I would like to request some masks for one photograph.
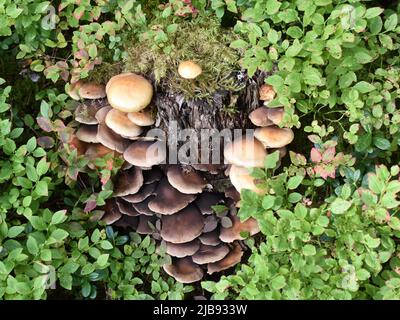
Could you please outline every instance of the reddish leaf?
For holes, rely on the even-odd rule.
[[[53,138],[48,136],[42,136],[37,139],[37,142],[42,148],[47,149],[51,148],[53,147],[55,142]]]
[[[321,162],[322,158],[322,156],[320,152],[316,148],[312,148],[311,151],[311,160],[313,163],[317,163]]]
[[[48,132],[52,132],[53,130],[53,125],[51,121],[47,118],[43,117],[38,117],[37,120],[37,122],[39,126],[43,131]]]
[[[335,147],[330,147],[323,152],[322,157],[322,161],[326,163],[327,163],[331,162],[334,158],[336,152]]]
[[[96,200],[89,200],[86,204],[84,210],[84,212],[89,212],[95,209],[97,205],[96,202]]]

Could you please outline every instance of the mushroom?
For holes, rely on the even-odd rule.
[[[213,231],[218,227],[218,223],[219,221],[216,216],[217,215],[210,215],[206,217],[205,217],[204,221],[204,225],[203,232],[206,233]]]
[[[228,228],[221,227],[220,233],[219,237],[221,241],[228,243],[234,242],[236,240],[245,240],[240,234],[242,232],[248,232],[252,236],[260,232],[260,229],[256,219],[251,217],[244,221],[240,221],[239,217],[231,214],[230,217],[232,222],[232,226]]]
[[[138,203],[131,203],[135,210],[137,210],[140,214],[150,216],[154,216],[156,213],[152,210],[149,207],[149,202],[153,200],[156,197],[154,196],[149,196],[149,197]]]
[[[203,188],[206,186],[206,182],[204,178],[191,167],[189,166],[183,167],[179,165],[169,165],[167,171],[167,177],[170,184],[176,189],[182,193],[188,194],[192,194],[201,193]]]
[[[78,80],[78,81],[70,85],[70,87],[68,91],[67,89],[67,94],[69,94],[71,98],[75,100],[86,99],[100,99],[105,97],[106,95],[104,85],[99,84],[92,82],[85,82],[81,80]]]
[[[130,203],[126,201],[121,198],[117,198],[116,201],[116,203],[118,207],[120,212],[125,215],[132,216],[138,216],[141,214],[137,211],[136,211]]]
[[[150,111],[142,110],[138,112],[132,112],[127,114],[128,119],[135,124],[142,127],[145,126],[150,126],[154,124],[155,122],[155,120],[153,116]]]
[[[139,136],[142,132],[142,128],[137,125],[128,119],[127,114],[120,111],[116,109],[111,109],[107,114],[105,120],[106,125],[116,133],[126,138],[133,138]]]
[[[267,154],[267,153],[262,144],[258,140],[253,137],[243,136],[227,144],[224,149],[224,157],[226,162],[232,164],[239,166],[248,167],[264,167],[264,160]]]
[[[195,205],[199,208],[200,212],[204,215],[210,215],[214,213],[214,211],[211,206],[217,205],[221,200],[222,202],[223,198],[220,194],[213,192],[204,192],[199,195],[195,201]]]
[[[215,246],[220,244],[221,242],[219,238],[219,231],[218,229],[212,230],[214,231],[203,233],[199,238],[200,242],[203,244],[210,246]]]
[[[250,174],[249,169],[243,167],[232,165],[229,173],[229,177],[232,184],[239,193],[244,189],[247,189],[255,192],[258,194],[262,194],[266,191],[256,185],[256,178],[252,177]]]
[[[176,281],[183,283],[191,283],[202,280],[203,275],[203,271],[198,265],[194,263],[190,257],[183,258],[178,258],[173,260],[171,265],[164,264],[163,267],[164,271],[171,276],[176,279]]]
[[[107,147],[120,153],[123,153],[128,146],[129,141],[125,139],[111,130],[111,129],[106,126],[104,122],[98,125],[97,136],[97,140],[102,144]]]
[[[145,171],[143,172],[144,178],[144,183],[146,184],[150,184],[161,180],[163,176],[163,174],[161,170],[159,168],[155,167],[150,171]]]
[[[225,193],[225,197],[232,199],[235,203],[239,201],[240,201],[240,194],[235,187],[230,187],[226,189],[224,195]]]
[[[98,124],[99,121],[97,120],[95,116],[98,111],[103,108],[102,105],[98,104],[90,103],[79,103],[77,107],[74,112],[74,119],[79,122],[83,124],[92,125]]]
[[[294,137],[293,131],[289,128],[281,128],[274,126],[267,127],[261,128],[256,129],[254,134],[255,138],[261,142],[266,148],[280,148],[285,146],[289,144],[293,141]]]
[[[186,207],[190,203],[195,200],[196,196],[192,194],[183,194],[173,187],[171,185],[165,177],[160,182],[155,191],[156,196],[153,200],[149,202],[149,208],[153,211],[160,214],[165,215],[172,215]]]
[[[106,201],[104,209],[105,212],[101,220],[105,222],[107,224],[105,225],[110,225],[114,223],[119,220],[122,216],[121,212],[120,212],[118,207],[116,204],[115,200],[111,199],[111,200]]]
[[[185,61],[183,61],[179,64],[178,68],[178,72],[181,77],[187,79],[193,79],[197,77],[202,73],[202,69],[198,64],[193,61],[189,60]]]
[[[125,196],[137,193],[143,184],[143,177],[142,170],[136,167],[132,167],[131,169],[122,171],[121,172],[116,179],[115,189],[114,192],[115,196]]]
[[[106,117],[109,111],[113,110],[112,109],[109,105],[98,110],[95,115],[95,118],[99,124],[100,123],[105,122]]]
[[[140,215],[139,218],[139,222],[137,227],[136,232],[140,234],[152,234],[155,230],[155,225],[157,218],[154,216],[150,216]]]
[[[114,225],[118,227],[120,227],[124,229],[130,228],[131,229],[136,230],[137,227],[139,222],[139,218],[134,216],[123,215],[120,219],[113,224]]]
[[[192,257],[193,262],[197,263],[198,264],[204,264],[211,263],[222,260],[229,252],[229,247],[225,244],[221,244],[217,246],[210,246],[202,244],[200,247],[199,251],[196,252]]]
[[[228,269],[233,266],[240,262],[243,254],[243,252],[239,244],[234,242],[234,246],[228,254],[221,260],[213,263],[209,263],[207,266],[207,273],[210,274]]]
[[[260,127],[264,127],[269,126],[275,124],[269,119],[268,115],[268,111],[269,109],[265,107],[261,107],[256,109],[249,114],[249,118],[251,122],[255,125]]]
[[[284,108],[280,107],[282,108],[268,108],[268,118],[276,125],[280,125],[283,119],[284,115]]]
[[[132,203],[137,203],[141,202],[146,199],[150,196],[154,194],[155,189],[157,185],[157,181],[150,184],[144,184],[137,193],[121,197],[126,201]]]
[[[204,226],[204,221],[203,217],[199,211],[195,206],[188,206],[182,210],[172,215],[166,215],[162,216],[161,220],[162,224],[161,231],[161,237],[166,241],[173,243],[185,243],[193,240],[201,234]]]
[[[150,82],[142,76],[132,73],[124,73],[112,77],[108,82],[106,86],[107,99],[111,106],[116,109],[123,112],[137,112],[145,108],[151,101],[153,94],[153,88]]]
[[[99,143],[95,144],[90,144],[87,149],[85,153],[85,154],[90,161],[94,161],[96,159],[100,158],[104,158],[107,154],[111,154],[114,156],[116,152],[105,146]]]
[[[276,93],[271,85],[265,84],[264,84],[260,87],[259,92],[259,96],[260,100],[266,101],[270,101],[273,100],[276,94]]]
[[[225,165],[221,164],[207,164],[200,163],[196,164],[191,164],[191,166],[195,169],[199,171],[206,172],[214,175],[219,173],[224,169]]]
[[[162,163],[166,158],[166,152],[165,147],[161,146],[159,142],[143,141],[135,141],[126,149],[123,155],[125,160],[133,165],[141,167],[151,167],[158,164]]]
[[[80,126],[76,132],[76,137],[80,140],[84,142],[91,143],[96,143],[100,142],[97,139],[97,126],[95,125],[80,125]]]
[[[200,247],[200,243],[198,239],[195,239],[195,240],[185,243],[178,244],[172,243],[165,241],[166,247],[166,253],[172,256],[176,257],[181,258],[195,254],[199,249]]]

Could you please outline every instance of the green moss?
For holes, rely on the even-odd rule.
[[[233,32],[221,28],[219,21],[213,18],[204,16],[193,20],[185,20],[171,21],[177,17],[167,19],[157,18],[148,29],[137,37],[133,35],[126,46],[127,56],[125,60],[125,71],[147,74],[152,74],[157,83],[166,87],[171,91],[183,94],[187,98],[205,98],[219,89],[234,91],[239,89],[236,84],[233,76],[233,72],[240,69],[239,62],[241,54],[228,46],[236,37]],[[194,80],[182,79],[177,72],[179,63],[185,60],[192,60],[198,63],[203,69],[203,73]],[[175,27],[175,31],[171,32]]]

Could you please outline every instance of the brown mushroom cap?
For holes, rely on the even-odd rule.
[[[266,101],[270,101],[273,100],[276,94],[276,93],[271,85],[265,84],[264,84],[260,87],[259,92],[260,100]]]
[[[143,177],[142,170],[137,167],[133,167],[129,169],[121,171],[119,175],[116,178],[115,188],[114,192],[115,196],[120,196],[120,197],[129,195],[137,193],[143,184]]]
[[[141,215],[139,217],[139,222],[137,227],[136,232],[140,234],[151,234],[156,231],[152,228],[152,225],[155,229],[156,220],[157,222],[157,217],[153,216],[149,216]]]
[[[100,109],[96,112],[95,117],[98,123],[100,123],[105,122],[106,117],[108,113],[108,112],[112,110],[112,107],[108,106],[106,106]]]
[[[142,201],[138,203],[131,203],[135,210],[137,210],[140,214],[148,216],[154,216],[156,213],[149,208],[149,202],[153,200],[156,197],[153,195],[148,197]]]
[[[168,265],[163,265],[163,269],[164,269],[166,273],[173,277],[177,281],[181,283],[191,283],[202,280],[203,275],[203,271],[198,265],[194,263],[190,257],[186,257],[184,258],[178,258],[173,260],[172,264]]]
[[[162,224],[161,231],[161,237],[166,241],[173,243],[184,243],[189,242],[193,240],[201,234],[204,226],[204,220],[202,215],[199,211],[195,206],[188,206],[182,210],[172,215],[166,215],[162,216],[161,220]]]
[[[139,218],[137,217],[125,215],[124,215],[112,225],[125,229],[131,228],[130,229],[136,230],[137,227],[139,222]]]
[[[178,68],[178,72],[181,77],[187,79],[193,79],[197,77],[202,73],[202,69],[198,64],[193,61],[189,60],[185,61],[183,61],[179,64]]]
[[[284,108],[280,107],[282,108],[268,108],[268,118],[276,125],[280,125],[283,119],[284,115]]]
[[[245,221],[241,222],[238,216],[234,215],[229,215],[232,222],[232,226],[228,228],[221,227],[220,233],[219,237],[222,242],[230,243],[236,240],[241,240],[245,239],[239,234],[242,232],[248,232],[252,236],[256,234],[260,231],[259,225],[255,219],[251,217]]]
[[[126,201],[121,198],[116,198],[116,203],[118,207],[120,212],[125,215],[132,216],[138,216],[141,214],[137,211],[136,211],[130,203]]]
[[[143,172],[144,178],[144,182],[145,184],[149,184],[153,183],[162,179],[163,175],[162,171],[158,167],[154,167],[149,171],[145,171]]]
[[[135,124],[142,127],[145,126],[150,126],[154,124],[155,122],[155,120],[151,112],[150,111],[142,110],[138,112],[132,112],[127,114],[128,119]]]
[[[224,157],[226,162],[239,166],[248,167],[264,167],[264,160],[267,154],[267,153],[262,144],[258,140],[247,136],[243,136],[227,144],[224,149]]]
[[[105,222],[108,225],[110,225],[114,223],[119,220],[122,216],[122,213],[120,212],[118,207],[114,199],[110,199],[112,200],[107,200],[104,209],[104,214],[101,220]]]
[[[155,191],[156,196],[153,200],[149,202],[149,208],[153,211],[160,214],[165,215],[172,215],[179,211],[188,206],[188,204],[195,200],[196,196],[192,194],[184,194],[173,188],[166,178],[163,178],[160,182]]]
[[[117,75],[111,78],[108,82],[106,86],[107,99],[112,107],[123,112],[137,112],[145,108],[151,101],[153,93],[153,88],[150,82],[145,78],[139,75],[132,73],[122,73],[124,74]]]
[[[107,127],[105,123],[103,122],[98,125],[97,136],[97,140],[102,144],[107,147],[120,153],[123,153],[126,149],[128,147],[129,141],[125,139],[111,130],[111,129]]]
[[[273,125],[272,119],[271,121],[268,116],[268,111],[269,109],[265,107],[261,107],[256,109],[249,114],[249,118],[251,122],[255,125],[260,127],[264,127],[268,126]]]
[[[219,221],[216,215],[208,215],[204,220],[204,225],[203,232],[206,233],[213,231],[216,229],[217,229]]]
[[[138,136],[142,133],[143,129],[132,122],[128,119],[127,114],[120,111],[116,109],[111,109],[107,114],[105,120],[106,125],[116,133],[126,138],[133,138]]]
[[[150,196],[154,194],[155,189],[158,183],[154,182],[150,184],[144,184],[137,193],[121,197],[125,200],[130,203],[137,203],[141,202],[146,199]]]
[[[195,254],[199,249],[200,247],[200,243],[198,239],[194,239],[193,241],[185,243],[178,244],[167,242],[165,240],[166,248],[166,253],[172,256],[176,257],[181,258]]]
[[[212,230],[214,231],[203,233],[199,238],[200,242],[203,244],[210,246],[215,246],[220,244],[221,242],[219,238],[219,231],[218,229]]]
[[[192,194],[201,193],[203,189],[206,185],[206,181],[199,173],[195,171],[192,167],[188,166],[183,167],[179,165],[169,165],[167,171],[167,177],[170,184],[176,189],[182,193],[188,194]]]
[[[143,167],[152,167],[153,165],[157,165],[165,161],[166,157],[166,151],[164,147],[159,142],[143,141],[135,141],[126,149],[123,155],[124,159],[128,162],[136,166]]]
[[[97,139],[97,125],[80,125],[77,131],[76,132],[76,137],[80,140],[84,142],[91,143],[96,143],[100,142]]]
[[[192,257],[193,262],[194,262],[198,264],[203,264],[212,263],[218,261],[219,261],[225,257],[229,252],[229,247],[225,244],[221,244],[217,246],[210,246],[202,244],[200,247],[199,251],[196,252]]]
[[[244,189],[252,190],[253,191],[259,194],[262,194],[266,191],[256,185],[257,181],[256,178],[252,177],[250,174],[249,169],[243,167],[232,165],[229,173],[229,177],[232,184],[238,192],[240,192]]]
[[[199,208],[200,212],[204,215],[210,215],[214,213],[214,211],[211,207],[217,205],[219,202],[223,200],[223,198],[220,194],[213,192],[202,192],[197,198],[194,203]]]
[[[99,122],[96,118],[95,116],[98,111],[104,107],[100,104],[90,103],[79,103],[77,107],[74,112],[74,119],[79,122],[83,124],[92,125],[98,124]]]
[[[293,141],[294,137],[293,131],[289,128],[281,128],[273,126],[261,128],[256,129],[254,134],[255,138],[261,142],[266,148],[280,148],[285,146],[289,144]]]
[[[69,90],[67,90],[67,94],[69,94],[71,98],[75,100],[86,99],[98,99],[106,97],[105,88],[103,85],[92,82],[85,82],[81,80],[79,80],[73,84],[71,84]]]
[[[236,189],[235,187],[230,187],[225,190],[225,197],[232,199],[235,203],[239,201],[240,201],[240,194]]]
[[[243,252],[239,244],[234,242],[234,246],[228,254],[221,260],[213,263],[209,263],[207,266],[207,274],[211,274],[225,270],[235,265],[240,262],[243,254]]]

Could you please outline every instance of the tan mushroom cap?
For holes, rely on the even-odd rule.
[[[100,123],[105,122],[106,117],[108,113],[108,112],[112,110],[112,107],[110,106],[106,106],[100,109],[96,112],[95,117],[99,124]]]
[[[124,113],[116,109],[111,109],[107,114],[105,120],[106,125],[116,133],[126,138],[137,137],[143,132],[142,128],[137,125],[129,120],[126,113]]]
[[[245,239],[239,234],[242,232],[248,232],[252,236],[256,234],[260,231],[259,225],[255,219],[251,217],[244,221],[242,223],[237,215],[229,215],[232,222],[232,226],[228,228],[221,227],[220,233],[219,237],[222,242],[230,243],[236,240],[241,240]]]
[[[269,101],[273,100],[276,94],[276,93],[271,85],[265,84],[264,84],[260,87],[259,92],[260,101],[261,100],[265,101]]]
[[[156,194],[155,198],[149,202],[149,208],[153,211],[160,214],[165,215],[172,215],[176,213],[186,207],[195,200],[196,196],[192,194],[185,194],[180,192],[171,185],[166,178],[165,178],[160,181],[154,193]]]
[[[71,98],[75,100],[86,99],[100,99],[106,97],[106,94],[104,85],[92,82],[85,82],[81,80],[79,80],[73,84],[71,84],[69,90],[67,90],[67,94],[69,94]]]
[[[137,193],[142,186],[144,181],[142,171],[139,167],[133,167],[128,170],[124,170],[120,172],[120,173],[116,178],[114,194],[120,197],[129,195]]]
[[[199,236],[202,232],[204,225],[204,220],[202,215],[199,211],[195,206],[188,206],[182,210],[172,215],[166,215],[162,216],[161,220],[162,224],[161,231],[161,237],[166,241],[173,243],[184,243],[189,242],[193,240]]]
[[[268,115],[268,111],[269,109],[265,107],[260,107],[254,110],[249,114],[249,118],[251,122],[255,125],[260,127],[264,127],[268,126],[273,125],[273,122],[269,119]]]
[[[74,112],[74,119],[79,122],[83,124],[91,125],[95,125],[99,123],[95,116],[98,111],[102,108],[103,108],[102,105],[93,103],[79,103],[76,108]]]
[[[246,136],[242,136],[227,144],[224,149],[224,157],[226,162],[232,164],[239,166],[248,167],[264,167],[264,160],[267,154],[265,149],[262,144],[258,140],[253,137]]]
[[[97,140],[102,144],[107,147],[120,153],[122,153],[125,151],[129,144],[129,140],[125,139],[107,127],[107,125],[103,122],[98,125],[97,136]]]
[[[238,192],[240,192],[244,189],[247,189],[256,192],[257,194],[261,194],[265,193],[265,190],[257,186],[257,179],[251,176],[248,168],[232,165],[229,173],[229,177],[232,184]]]
[[[228,269],[233,266],[240,262],[243,254],[243,252],[239,244],[234,242],[234,246],[228,254],[221,260],[213,263],[209,263],[207,266],[207,273],[210,274]]]
[[[284,108],[280,107],[281,108],[268,108],[268,118],[276,125],[280,125],[283,119],[284,115]]]
[[[170,184],[176,189],[182,193],[187,194],[192,194],[201,193],[203,189],[206,185],[206,181],[199,173],[195,171],[192,167],[188,166],[183,167],[179,165],[169,165],[167,171],[167,177]]]
[[[142,76],[132,73],[122,73],[124,74],[117,75],[111,78],[108,82],[106,86],[107,99],[112,107],[126,113],[133,112],[138,112],[148,106],[151,101],[153,94],[153,88],[150,82]]]
[[[200,247],[199,251],[196,252],[192,257],[193,262],[197,263],[198,264],[204,264],[211,263],[222,260],[229,252],[229,248],[226,244],[222,244],[215,246],[210,246],[202,244]]]
[[[142,110],[138,112],[131,112],[127,114],[128,119],[135,124],[142,127],[145,126],[150,126],[154,124],[155,122],[155,120],[151,112],[150,111]]]
[[[176,257],[181,258],[195,254],[199,249],[200,247],[200,243],[198,239],[194,239],[193,241],[185,243],[177,244],[172,243],[168,242],[165,241],[166,247],[166,253],[172,256]]]
[[[181,77],[187,79],[193,79],[197,77],[202,73],[202,69],[198,64],[193,61],[189,60],[185,61],[183,61],[179,64],[178,68],[178,72]]]
[[[206,172],[214,175],[219,173],[224,169],[225,165],[221,164],[211,164],[200,163],[196,164],[191,164],[191,166],[195,169],[199,171]]]
[[[164,271],[171,276],[177,281],[181,283],[191,283],[196,282],[201,280],[203,276],[203,271],[198,265],[194,263],[190,257],[186,257],[184,258],[180,258],[176,259],[169,265],[163,265]]]
[[[254,134],[255,138],[261,142],[266,148],[280,148],[285,146],[289,144],[293,141],[294,137],[293,131],[289,128],[281,128],[274,126],[267,127],[261,128],[256,129]]]
[[[84,142],[91,143],[97,143],[99,142],[97,138],[97,129],[98,131],[97,125],[80,125],[80,126],[76,132],[76,137],[80,140]]]
[[[123,155],[125,160],[133,165],[141,167],[151,167],[159,164],[166,160],[166,152],[165,147],[162,142],[142,141],[135,141],[126,149]]]

